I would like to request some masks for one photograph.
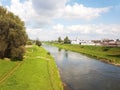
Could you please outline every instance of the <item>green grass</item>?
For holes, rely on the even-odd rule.
[[[60,48],[64,48],[64,49],[73,51],[85,54],[91,57],[93,57],[103,61],[106,62],[113,64],[120,65],[120,47],[110,47],[96,46],[81,45],[64,44],[51,44]]]
[[[49,55],[48,55],[46,50],[41,47],[40,48],[36,46],[34,46],[30,48],[27,48],[27,53],[26,51],[25,59],[22,61],[23,63],[11,76],[0,85],[0,90],[63,90],[63,88],[59,75],[58,70],[55,63],[53,58]],[[4,69],[4,64],[3,67]],[[2,69],[1,67],[0,70]],[[3,62],[2,60],[1,62]],[[10,63],[12,63],[11,61]]]
[[[2,76],[13,68],[14,68],[17,62],[14,62],[3,60],[0,59],[0,80]]]

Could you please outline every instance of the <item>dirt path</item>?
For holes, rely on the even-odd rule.
[[[18,62],[16,66],[9,71],[7,72],[2,76],[1,76],[0,80],[0,84],[2,84],[7,78],[8,80],[8,77],[16,71],[20,66],[21,65],[23,64],[23,61],[19,62]]]
[[[48,61],[52,59],[50,59],[45,57],[41,57],[40,56],[36,57],[36,58],[48,60]]]

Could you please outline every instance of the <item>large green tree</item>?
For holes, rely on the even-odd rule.
[[[68,37],[67,35],[64,39],[64,44],[70,44],[71,42],[69,38]]]
[[[21,60],[23,57],[25,51],[25,47],[24,47],[26,43],[27,39],[27,35],[25,31],[25,26],[23,21],[21,21],[21,19],[17,16],[15,15],[11,12],[10,12],[5,8],[1,6],[0,7],[0,58],[4,58],[5,57],[13,59],[17,59]]]

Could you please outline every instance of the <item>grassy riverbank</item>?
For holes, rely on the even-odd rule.
[[[84,46],[86,45],[82,46],[84,45],[79,45],[65,44],[51,44],[60,48],[62,48],[68,50],[69,50],[85,54],[91,57],[93,57],[105,62],[117,65],[120,65],[120,47],[110,47],[96,46],[86,46],[88,45]]]
[[[14,62],[9,60],[0,60],[0,90],[63,90],[62,82],[61,81],[59,75],[58,70],[55,63],[53,58],[48,54],[46,50],[41,47],[33,46],[28,48],[26,53],[25,58],[23,61],[18,61]]]

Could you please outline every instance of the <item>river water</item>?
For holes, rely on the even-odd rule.
[[[72,90],[120,90],[120,67],[115,66],[105,63],[104,63],[100,61],[86,56],[82,54],[70,51],[67,51],[63,49],[62,50],[56,47],[51,46],[47,45],[42,46],[51,53],[51,54],[54,58],[59,69],[62,81]]]

